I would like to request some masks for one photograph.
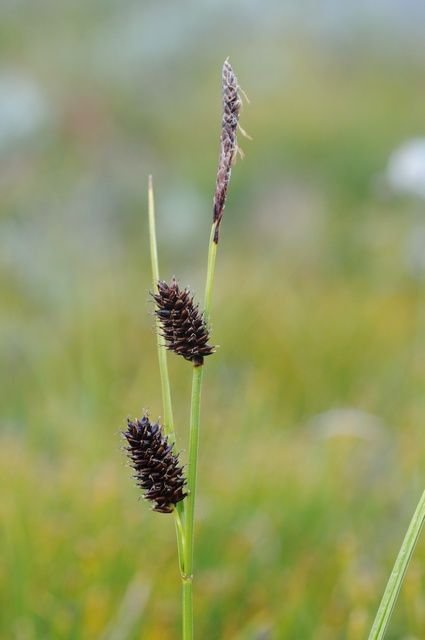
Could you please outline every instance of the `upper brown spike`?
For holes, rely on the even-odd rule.
[[[223,112],[220,142],[220,151],[219,162],[216,180],[216,187],[214,197],[213,222],[216,223],[214,241],[218,244],[219,234],[219,228],[223,215],[231,172],[232,164],[238,148],[237,141],[237,130],[239,122],[240,111],[242,102],[240,98],[238,80],[227,58],[224,63],[222,71],[223,101]]]

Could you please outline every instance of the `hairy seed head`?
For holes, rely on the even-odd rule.
[[[214,241],[218,244],[219,234],[219,228],[223,215],[231,172],[232,165],[238,148],[237,143],[237,130],[239,122],[240,111],[242,102],[241,101],[238,82],[235,74],[228,60],[226,59],[223,66],[222,74],[223,96],[223,112],[221,133],[219,162],[216,181],[216,188],[214,196],[213,222],[216,223]]]
[[[186,480],[183,474],[183,468],[179,463],[178,456],[173,451],[172,445],[168,443],[168,438],[162,434],[162,430],[159,424],[151,424],[146,414],[140,419],[133,420],[128,419],[127,429],[123,434],[127,442],[126,450],[132,466],[137,485],[141,488],[145,499],[153,502],[153,510],[162,513],[171,513],[175,505],[186,497],[187,493],[185,492]]]

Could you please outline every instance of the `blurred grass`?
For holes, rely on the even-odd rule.
[[[235,170],[219,254],[212,334],[221,348],[207,366],[202,423],[195,593],[198,638],[356,640],[366,636],[404,532],[423,487],[424,361],[424,283],[408,270],[404,256],[407,235],[418,221],[415,203],[381,196],[375,184],[394,145],[423,131],[423,67],[401,57],[385,61],[369,49],[335,57],[303,40],[288,42],[290,76],[279,62],[284,47],[277,39],[263,54],[273,65],[263,76],[243,63],[248,44],[234,44],[232,61],[251,100],[242,124],[255,139],[241,142],[248,157]],[[158,62],[141,72],[142,84],[103,77],[89,56],[85,70],[70,62],[74,44],[78,61],[86,51],[97,13],[71,22],[53,11],[50,27],[37,15],[33,29],[11,14],[0,30],[4,56],[40,79],[56,111],[52,128],[0,158],[4,168],[1,217],[6,259],[2,260],[1,389],[1,636],[18,640],[144,638],[151,640],[179,637],[179,583],[172,523],[140,502],[121,452],[119,433],[127,415],[160,414],[160,394],[149,292],[150,284],[144,174],[155,171],[163,277],[174,274],[201,291],[217,150],[218,102],[217,66],[225,55],[215,49],[203,63],[182,51],[171,73]],[[423,561],[425,546],[419,543],[387,638],[422,637],[425,621]],[[179,442],[185,448],[190,377],[187,365],[170,358]],[[340,412],[340,432],[319,428],[318,416],[339,408],[356,408],[360,422],[346,431],[347,413]],[[379,427],[371,428],[369,414],[378,418]],[[52,43],[42,39],[56,28]],[[25,42],[17,62],[17,43]]]

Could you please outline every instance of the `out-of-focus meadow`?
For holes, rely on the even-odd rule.
[[[221,347],[207,363],[202,413],[195,585],[196,628],[198,639],[359,640],[366,637],[405,529],[424,485],[425,371],[425,214],[424,199],[425,11],[422,2],[335,3],[223,2],[5,2],[0,4],[0,268],[2,308],[0,324],[1,372],[1,637],[19,640],[71,639],[128,640],[178,639],[180,624],[180,588],[172,518],[153,513],[139,497],[121,451],[120,432],[128,415],[162,414],[151,304],[146,205],[148,172],[155,176],[161,272],[202,293],[217,158],[221,103],[220,68],[228,54],[251,103],[243,109],[242,124],[254,141],[239,139],[246,156],[235,168],[220,241],[212,320],[213,341]],[[425,541],[418,545],[391,624],[388,640],[425,637]],[[170,356],[179,443],[184,450],[187,433],[190,367]]]

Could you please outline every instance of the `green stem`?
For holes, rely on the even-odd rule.
[[[180,503],[178,503],[174,511],[176,530],[178,550],[179,566],[182,580],[184,576],[184,556],[185,540],[183,520],[184,516],[184,511],[178,508]]]
[[[175,437],[171,393],[170,383],[168,369],[166,348],[161,339],[159,329],[159,322],[157,318],[156,323],[157,347],[161,384],[165,433],[169,435],[170,439],[175,443]],[[159,266],[157,244],[155,215],[154,196],[152,176],[149,176],[148,183],[148,207],[149,227],[150,249],[152,273],[153,292],[157,291],[157,284],[159,280]],[[178,556],[180,572],[183,580],[184,572],[184,534],[182,520],[184,517],[184,502],[179,502],[174,509]]]
[[[201,393],[203,374],[203,366],[195,366],[193,369],[191,403],[188,471],[188,495],[185,501],[185,531],[183,591],[183,640],[193,640],[193,570],[194,548],[194,522],[198,455],[199,441]],[[204,304],[204,318],[207,323],[210,317],[211,302],[217,249],[217,245],[214,241],[215,224],[213,224],[209,242],[207,269]]]
[[[373,624],[368,640],[382,640],[384,637],[406,572],[425,519],[425,491],[421,497],[411,521],[389,579]]]
[[[192,577],[185,577],[184,575],[183,580],[182,602],[183,618],[183,640],[193,640],[193,602],[192,581]]]
[[[216,226],[215,222],[212,226],[209,242],[207,269],[204,303],[204,317],[206,322],[208,323],[210,318],[211,308],[212,291],[215,272],[215,266],[217,250],[217,245],[214,240],[214,237]]]
[[[183,600],[183,640],[192,640],[193,636],[193,614],[192,593],[193,571],[194,543],[194,519],[196,488],[200,418],[200,410],[201,392],[203,372],[203,366],[195,366],[193,370],[191,404],[189,446],[188,475],[188,495],[185,502],[186,519],[184,559]]]
[[[160,328],[158,318],[156,322],[157,346],[161,383],[164,418],[164,430],[175,443],[174,423],[173,416],[171,393],[168,369],[166,349],[160,336]],[[154,197],[152,180],[152,176],[149,176],[148,191],[148,202],[149,230],[153,291],[156,292],[159,279],[159,267],[157,246],[156,231]]]

